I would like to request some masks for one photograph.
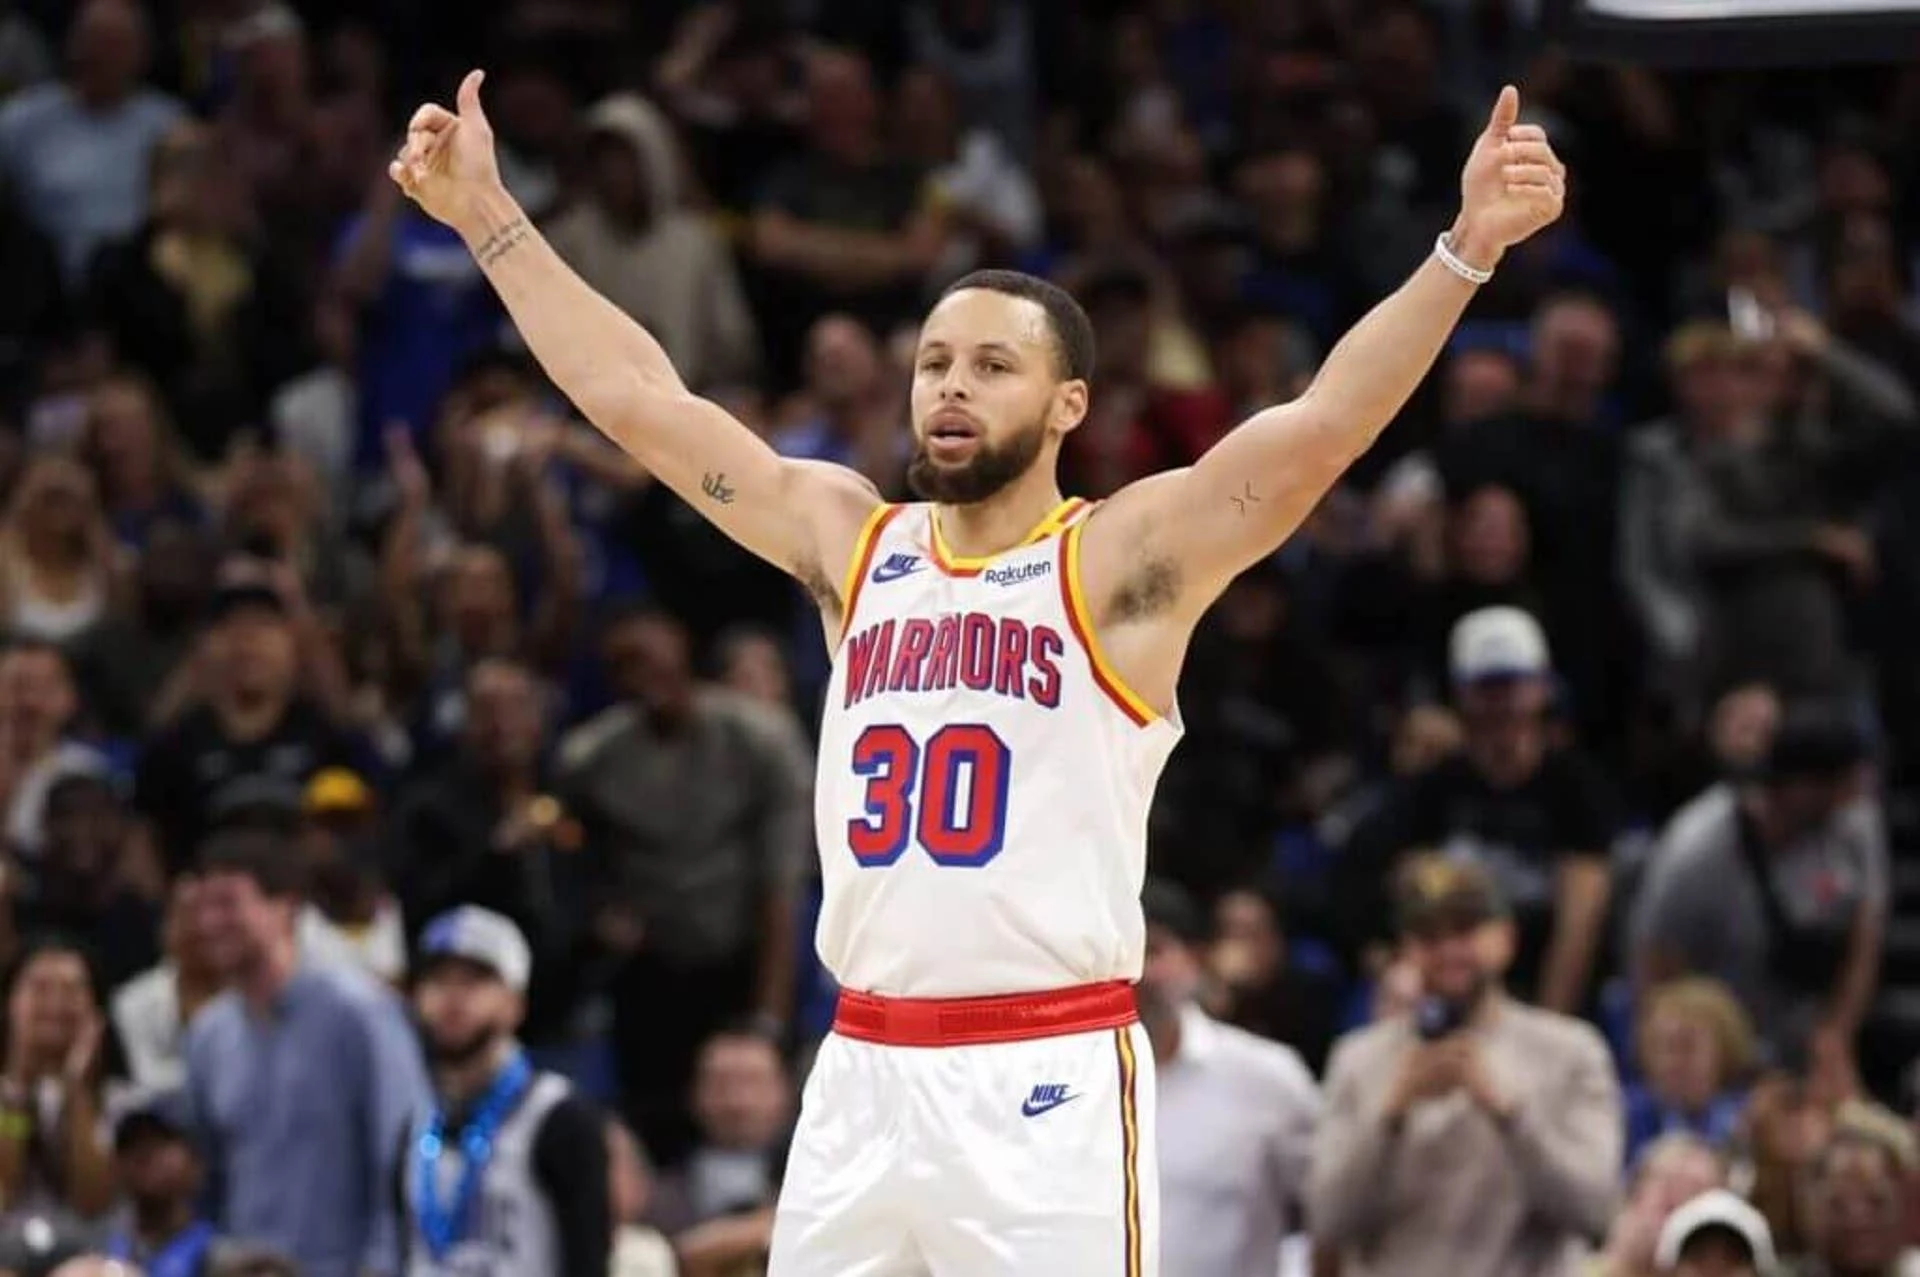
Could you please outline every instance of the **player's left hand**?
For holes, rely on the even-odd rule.
[[[503,190],[491,127],[480,101],[483,72],[469,72],[459,85],[453,112],[432,102],[419,107],[410,120],[404,144],[387,169],[390,179],[432,217],[465,235],[472,231],[474,214],[489,195]]]
[[[1471,264],[1487,268],[1503,250],[1521,242],[1555,221],[1563,210],[1567,170],[1553,150],[1541,125],[1517,123],[1520,106],[1518,91],[1510,85],[1502,89],[1483,132],[1476,141],[1462,174],[1462,207],[1453,247]]]

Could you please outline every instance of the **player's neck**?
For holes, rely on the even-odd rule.
[[[963,505],[941,504],[936,510],[942,540],[953,553],[965,558],[987,558],[1020,544],[1064,500],[1052,475],[1045,475],[1033,483],[1017,482],[985,501]]]

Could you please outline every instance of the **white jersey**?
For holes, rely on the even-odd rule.
[[[1090,506],[1072,499],[1054,511],[1018,547],[984,560],[960,559],[945,551],[931,505],[882,506],[863,528],[843,590],[845,622],[827,694],[818,760],[816,821],[825,894],[816,939],[823,963],[843,988],[896,997],[963,997],[1030,992],[1139,977],[1145,953],[1141,904],[1148,810],[1160,771],[1181,730],[1129,691],[1100,657],[1077,578],[1078,539]]]

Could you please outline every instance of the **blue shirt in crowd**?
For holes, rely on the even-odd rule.
[[[213,1250],[218,1238],[212,1225],[203,1220],[197,1220],[159,1246],[149,1249],[141,1244],[129,1226],[116,1230],[108,1237],[104,1252],[110,1258],[137,1265],[150,1277],[203,1277],[208,1272]]]
[[[396,996],[356,970],[313,967],[298,970],[265,1016],[257,1015],[237,993],[225,993],[197,1015],[188,1032],[185,1054],[194,1122],[208,1168],[210,1213],[224,1235],[237,1241],[268,1245],[294,1258],[306,1277],[390,1276],[399,1270],[399,1234],[391,1194],[396,1158],[411,1116],[428,1099],[428,1082],[416,1039]]]
[[[96,247],[133,233],[146,217],[149,155],[155,143],[185,115],[181,104],[164,94],[140,89],[115,106],[100,112],[87,107],[63,84],[53,83],[22,91],[0,109],[0,167],[32,223],[53,241],[69,283],[80,282]]]
[[[439,403],[464,365],[477,353],[498,345],[509,333],[499,301],[459,234],[409,208],[401,212],[392,232],[388,269],[383,290],[361,317],[358,378],[360,426],[355,458],[362,467],[384,465],[385,432],[392,423],[406,423],[423,452]],[[364,216],[348,223],[336,246],[335,261],[344,256],[366,225]]]
[[[1625,1121],[1625,1164],[1631,1170],[1648,1146],[1664,1135],[1693,1134],[1715,1148],[1725,1149],[1736,1132],[1745,1109],[1747,1096],[1744,1091],[1730,1090],[1715,1097],[1699,1113],[1687,1113],[1667,1106],[1641,1083],[1628,1085],[1624,1093]]]

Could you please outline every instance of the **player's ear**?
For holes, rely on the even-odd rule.
[[[1086,416],[1089,402],[1089,387],[1085,380],[1076,378],[1061,382],[1055,389],[1048,424],[1060,434],[1064,435],[1079,426]]]

